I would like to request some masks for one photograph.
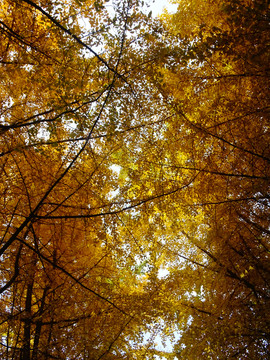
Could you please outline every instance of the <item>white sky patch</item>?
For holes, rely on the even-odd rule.
[[[155,0],[151,6],[150,7],[152,14],[153,17],[157,17],[157,16],[161,15],[165,8],[170,12],[168,13],[172,13],[176,12],[177,8],[177,4],[172,4],[167,0]]]
[[[158,271],[158,278],[160,279],[164,278],[170,273],[169,270],[162,268],[161,267]]]
[[[121,166],[114,164],[110,166],[110,169],[116,173],[118,176],[121,170]]]
[[[173,333],[173,337],[168,337],[168,338],[164,340],[164,335],[162,340],[162,333],[158,331],[153,335],[150,329],[149,328],[149,332],[146,332],[144,336],[144,341],[145,345],[151,343],[152,341],[151,347],[154,348],[159,351],[164,352],[169,352],[167,353],[173,352],[173,346],[181,337],[180,333],[178,331],[174,331]],[[157,360],[166,360],[166,358],[161,356],[155,355],[154,354],[154,358]],[[160,320],[160,322],[163,326],[165,325],[163,321],[164,320]],[[174,359],[177,360],[176,356]]]
[[[152,16],[155,17],[161,15],[165,8],[170,12],[168,13],[172,13],[176,12],[178,4],[173,4],[168,0],[151,0],[153,1],[148,1],[149,7],[149,12],[151,9],[152,13]],[[106,8],[109,13],[113,18],[114,14],[112,2],[112,1],[108,1],[105,5]]]

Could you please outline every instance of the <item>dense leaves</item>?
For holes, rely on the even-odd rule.
[[[0,297],[1,358],[6,359],[182,359],[266,359],[269,355],[269,281],[269,164],[270,160],[269,117],[269,11],[267,1],[178,1],[178,10],[173,16],[165,12],[161,19],[152,19],[146,5],[139,1],[58,1],[2,0],[0,18],[1,43],[0,48],[1,76],[0,105],[1,163],[0,174],[1,254]]]
[[[160,90],[174,113],[175,121],[171,122],[167,137],[168,141],[174,136],[175,142],[170,153],[170,168],[180,171],[196,173],[190,205],[202,212],[203,220],[191,233],[182,226],[179,230],[194,249],[196,256],[191,253],[192,270],[190,287],[182,298],[189,309],[184,312],[184,319],[178,319],[182,335],[177,348],[179,358],[230,358],[265,359],[269,354],[269,162],[269,49],[269,15],[267,2],[201,2],[201,8],[197,8],[195,2],[181,1],[177,12],[167,26],[172,35],[172,42],[175,46],[170,59],[170,65],[160,71],[162,75],[159,81]],[[185,153],[186,161],[179,162],[175,155],[176,148]],[[187,266],[181,270],[175,269],[177,277],[187,273]]]

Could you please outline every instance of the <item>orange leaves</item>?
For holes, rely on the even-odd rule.
[[[135,184],[130,187],[125,175],[122,180],[112,174],[111,164],[118,160],[122,169],[127,169],[132,162],[126,160],[128,145],[137,133],[133,130],[141,126],[139,117],[133,125],[133,118],[129,114],[131,107],[143,117],[143,109],[137,111],[131,96],[133,89],[114,71],[114,66],[122,60],[121,44],[125,39],[126,12],[118,14],[119,30],[114,32],[119,39],[115,42],[110,42],[105,33],[112,24],[104,10],[94,16],[90,9],[93,3],[85,1],[73,10],[74,2],[40,2],[23,1],[8,3],[1,19],[7,21],[9,29],[3,25],[5,46],[1,48],[4,70],[1,94],[1,148],[2,156],[1,179],[1,215],[3,220],[1,250],[3,257],[1,287],[11,317],[6,316],[0,328],[6,336],[0,353],[15,358],[15,353],[24,360],[60,356],[79,358],[83,356],[99,358],[110,353],[112,348],[116,353],[129,352],[130,342],[124,338],[137,339],[132,327],[141,326],[136,323],[128,328],[132,316],[141,314],[146,299],[148,314],[151,308],[145,288],[148,284],[148,275],[135,274],[134,266],[137,262],[137,253],[144,256],[138,232],[132,230],[129,215],[120,219],[121,207],[127,207],[125,195],[129,194],[129,200],[144,198],[145,190]],[[108,62],[98,56],[94,57],[89,44],[100,44],[103,40]],[[125,155],[116,159],[111,155],[122,146]],[[92,27],[89,31],[80,22],[87,18]],[[131,168],[134,174],[138,168],[135,163]],[[118,95],[122,91],[127,103]],[[147,189],[151,192],[151,182],[147,182]],[[82,46],[90,52],[86,55],[82,50]],[[111,197],[112,190],[117,192],[115,197]]]
[[[170,119],[168,129],[164,136],[169,144],[174,139],[173,145],[167,147],[168,166],[190,176],[194,175],[188,198],[187,193],[178,201],[184,209],[190,208],[190,219],[185,219],[177,229],[186,237],[185,244],[179,241],[178,246],[171,239],[167,242],[182,259],[180,279],[190,273],[191,282],[185,294],[178,295],[183,301],[182,306],[187,306],[186,313],[193,315],[190,324],[179,321],[179,328],[184,332],[179,343],[180,358],[194,358],[225,357],[242,356],[247,359],[246,348],[253,352],[259,346],[263,358],[269,352],[263,345],[263,335],[249,330],[258,325],[262,310],[269,300],[265,289],[269,287],[269,271],[264,266],[268,251],[269,234],[267,229],[269,210],[264,206],[268,202],[269,164],[269,150],[266,144],[269,140],[269,132],[266,128],[267,116],[265,112],[265,101],[270,98],[264,84],[269,84],[264,65],[257,66],[256,56],[251,59],[256,47],[263,47],[262,53],[267,62],[266,50],[264,40],[259,40],[256,34],[251,35],[250,29],[254,26],[265,34],[263,25],[253,5],[241,1],[231,3],[226,11],[221,4],[205,1],[202,8],[194,2],[179,2],[178,13],[165,20],[171,38],[172,58],[166,62],[162,80],[159,85],[160,91],[174,115]],[[178,263],[170,268],[172,281],[177,281],[173,276],[179,267]],[[248,333],[253,345],[246,342],[243,335]],[[204,294],[199,293],[195,287],[201,283]],[[269,324],[260,324],[268,335]],[[242,40],[234,35],[239,31],[243,34]],[[176,152],[185,156],[178,160]],[[240,27],[238,20],[246,18]],[[260,4],[263,13],[266,5]],[[259,297],[262,305],[256,305]],[[199,214],[192,222],[195,213]]]
[[[0,146],[1,286],[3,304],[1,308],[2,357],[26,360],[57,358],[89,359],[175,357],[190,359],[245,357],[246,350],[268,356],[265,340],[269,334],[269,324],[264,321],[268,314],[269,261],[269,154],[267,53],[265,28],[256,12],[257,5],[242,1],[225,8],[220,2],[179,1],[179,11],[174,15],[163,16],[163,24],[144,15],[137,4],[120,1],[115,5],[116,16],[113,20],[99,1],[9,1],[5,0],[0,15],[0,30],[3,36],[0,48],[2,65],[0,97]],[[159,332],[163,342],[177,330],[182,335],[174,350],[160,351],[151,343]],[[262,33],[262,41],[253,31],[255,24]],[[234,35],[239,32],[247,37],[244,41]],[[239,29],[235,19],[242,20]],[[148,343],[145,335],[150,331]]]

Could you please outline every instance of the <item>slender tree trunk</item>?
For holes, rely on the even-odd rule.
[[[52,335],[53,324],[54,318],[52,317],[50,326],[47,340],[47,344],[45,352],[45,360],[48,360],[50,358],[49,355],[49,351]]]
[[[36,254],[33,254],[31,264],[29,269],[28,274],[29,281],[27,285],[26,296],[25,305],[24,330],[23,341],[23,345],[21,353],[21,360],[30,360],[31,358],[31,336],[32,314],[32,299],[34,283],[37,258]]]
[[[27,285],[27,291],[25,305],[25,316],[24,333],[24,337],[21,360],[30,360],[30,350],[31,330],[31,320],[32,322],[31,315],[31,307],[32,297],[33,287],[34,281],[31,281],[31,283]]]
[[[33,350],[32,355],[32,360],[38,360],[38,349],[41,331],[42,325],[42,320],[38,320],[36,324],[36,328],[35,333]],[[43,314],[44,310],[45,303],[47,291],[48,291],[48,287],[46,287],[43,292],[42,300],[41,301],[41,305],[39,311],[39,317]]]

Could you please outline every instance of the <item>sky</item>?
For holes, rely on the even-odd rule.
[[[161,14],[163,12],[164,6],[169,12],[173,12],[176,11],[177,7],[177,5],[169,3],[169,1],[167,0],[155,0],[155,1],[151,7],[152,12],[153,16],[157,16]]]
[[[151,9],[152,13],[152,16],[155,17],[162,14],[162,13],[165,7],[170,13],[176,12],[177,8],[177,6],[176,4],[172,4],[171,5],[170,0],[147,0],[149,1],[145,1],[151,6],[147,9],[148,13]],[[109,0],[105,5],[109,12],[113,9],[112,4],[112,0]]]

